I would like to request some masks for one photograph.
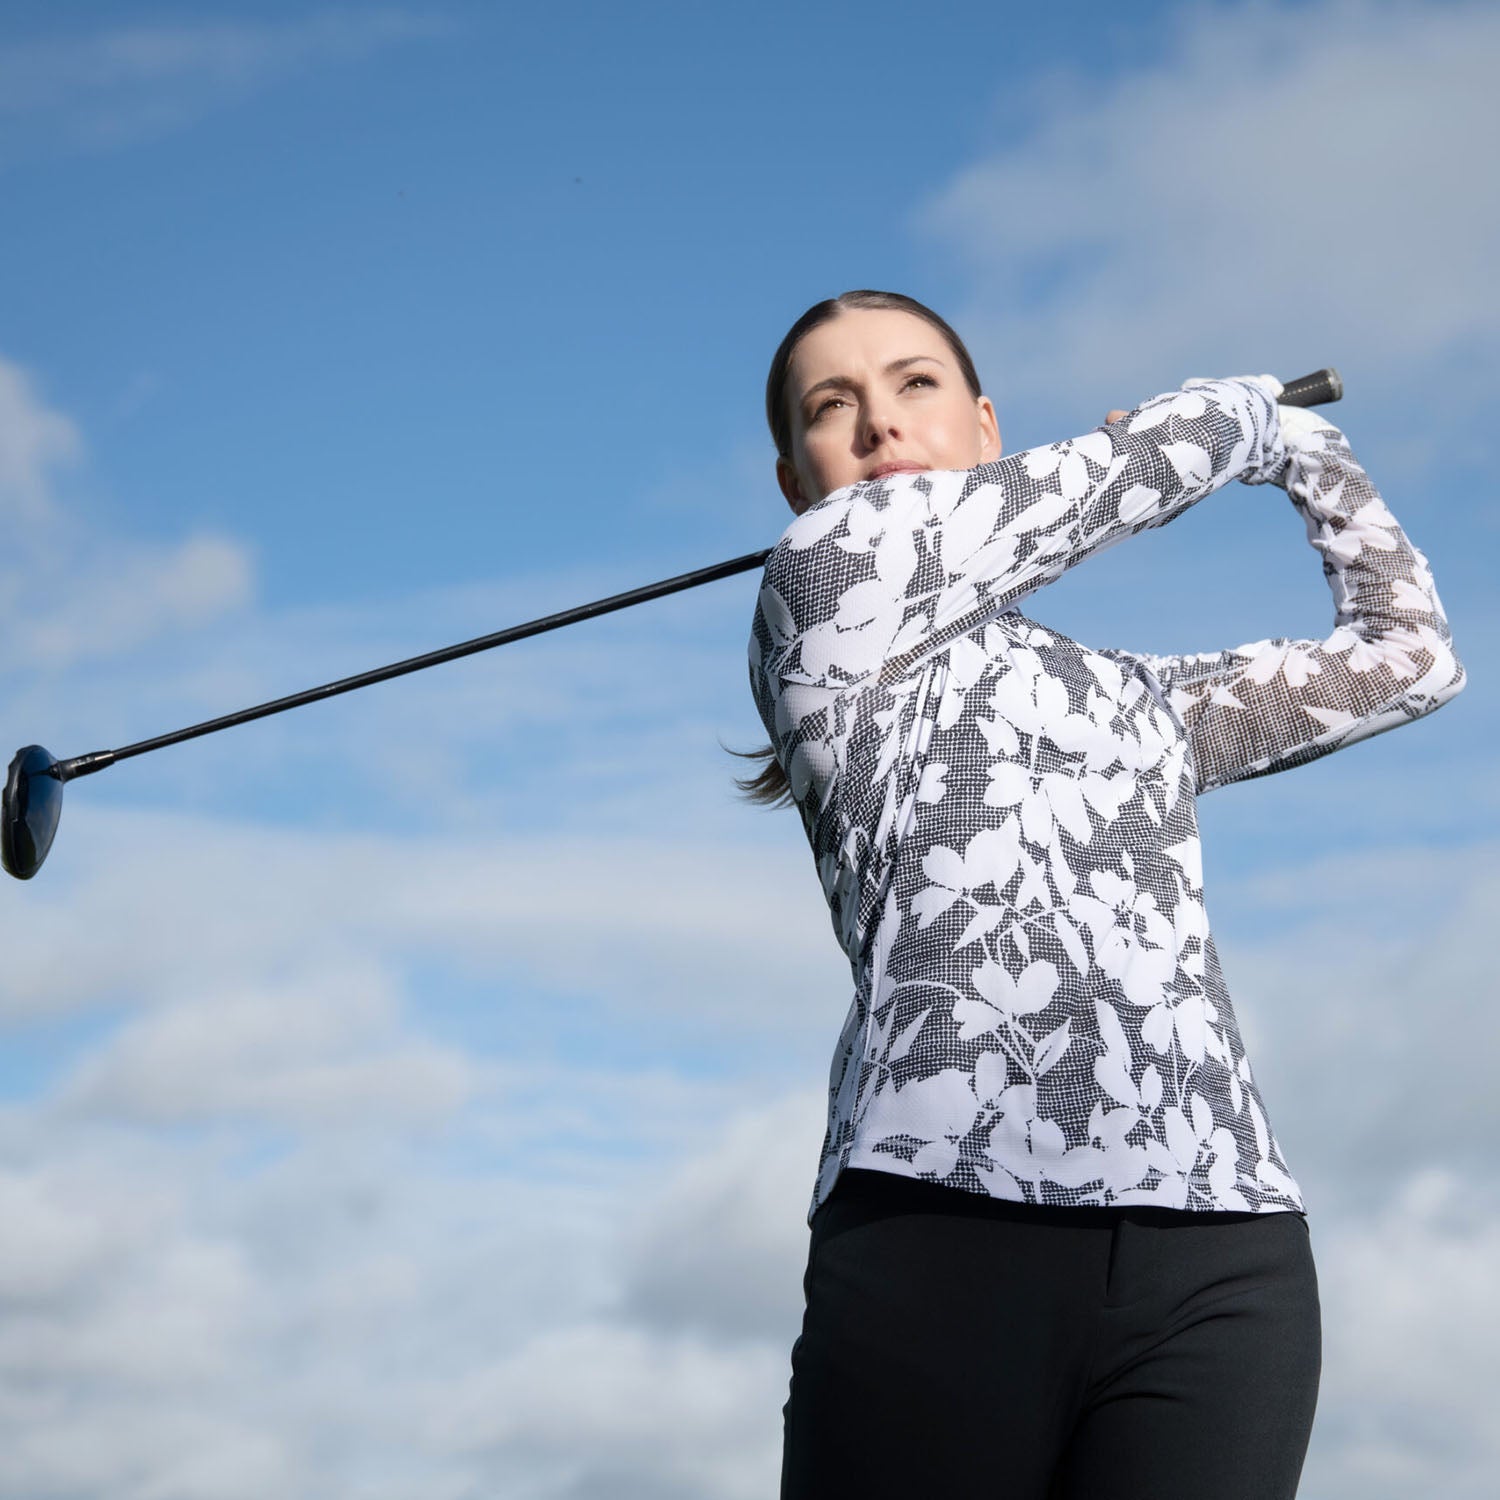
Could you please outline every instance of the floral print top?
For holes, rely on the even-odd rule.
[[[827,1132],[811,1208],[817,1209],[846,1165],[875,1169],[1013,1200],[1054,1204],[1149,1204],[1193,1210],[1301,1211],[1303,1201],[1274,1138],[1245,1053],[1205,913],[1195,794],[1296,765],[1429,712],[1464,683],[1426,559],[1407,539],[1336,428],[1311,413],[1278,407],[1272,378],[1190,383],[1087,435],[960,472],[902,473],[837,490],[794,520],[767,561],[750,643],[751,689],[799,808],[855,989],[831,1067]],[[1020,614],[1017,602],[1090,554],[1171,517],[1234,479],[1282,486],[1302,516],[1334,597],[1335,626],[1326,640],[1272,640],[1202,655],[1158,656],[1088,648]]]

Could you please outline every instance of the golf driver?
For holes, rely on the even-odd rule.
[[[10,763],[0,811],[0,861],[12,876],[30,880],[45,861],[58,829],[65,782],[92,774],[125,759],[486,650],[747,571],[765,564],[770,548],[736,558],[300,692],[134,744],[59,760],[38,744],[19,748]],[[1337,370],[1326,368],[1285,384],[1279,400],[1284,405],[1309,406],[1338,401],[1344,390]]]

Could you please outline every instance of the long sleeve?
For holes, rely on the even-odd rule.
[[[1311,756],[1433,706],[1462,681],[1425,563],[1397,529],[1335,430],[1274,407],[1275,382],[1211,382],[1156,401],[1092,435],[962,474],[922,474],[841,491],[799,517],[770,558],[750,641],[751,684],[803,820],[836,933],[851,963],[855,989],[830,1068],[828,1124],[813,1203],[824,1201],[845,1166],[896,1172],[1018,1202],[1154,1205],[1207,1210],[1300,1211],[1303,1206],[1251,1072],[1206,914],[1196,788]],[[1333,637],[1321,643],[1271,643],[1213,657],[1143,657],[1091,650],[1008,607],[1085,556],[1172,515],[1232,479],[1285,484],[1325,560],[1339,612]]]
[[[790,525],[766,566],[752,648],[752,666],[786,680],[840,688],[879,674],[885,683],[1091,554],[1146,528],[1161,524],[1232,479],[1263,479],[1282,461],[1274,382],[1257,379],[1209,382],[1150,401],[1121,421],[1073,440],[1019,453],[969,471],[898,475],[835,492]]]
[[[1335,426],[1301,413],[1287,440],[1286,459],[1264,477],[1283,486],[1304,520],[1310,543],[1320,555],[1335,607],[1334,629],[1325,640],[1266,640],[1215,653],[1164,656],[1106,652],[1148,666],[1189,734],[1199,792],[1295,766],[1428,713],[1459,692],[1465,680],[1427,560],[1410,542]]]
[[[1167,520],[1228,481],[1267,478],[1284,462],[1274,379],[1260,378],[1198,383],[1147,403],[1120,421],[1072,441],[1026,451],[970,471],[927,472],[856,484],[827,497],[794,520],[767,561],[748,650],[752,692],[805,824],[839,941],[854,961],[863,945],[912,806],[918,762],[911,740],[930,705],[933,666],[950,647],[1089,554]]]

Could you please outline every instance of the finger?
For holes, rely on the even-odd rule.
[[[1106,424],[1111,424],[1124,418],[1129,413],[1125,410],[1119,409],[1111,409],[1106,416]]]

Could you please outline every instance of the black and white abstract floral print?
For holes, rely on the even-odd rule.
[[[1079,439],[1017,454],[967,472],[900,474],[838,490],[794,520],[767,563],[749,647],[752,690],[799,808],[856,990],[830,1070],[828,1129],[812,1203],[815,1210],[846,1165],[890,1171],[1013,1200],[1061,1204],[1148,1204],[1200,1210],[1301,1210],[1302,1204],[1253,1081],[1206,917],[1195,794],[1301,763],[1426,713],[1458,691],[1464,679],[1426,560],[1405,536],[1338,431],[1316,415],[1276,406],[1277,382],[1257,378],[1193,383]],[[1155,656],[1087,648],[1021,614],[1018,601],[1090,554],[1170,518],[1233,479],[1282,485],[1303,518],[1335,600],[1335,629],[1322,641],[1273,640],[1203,655]]]

